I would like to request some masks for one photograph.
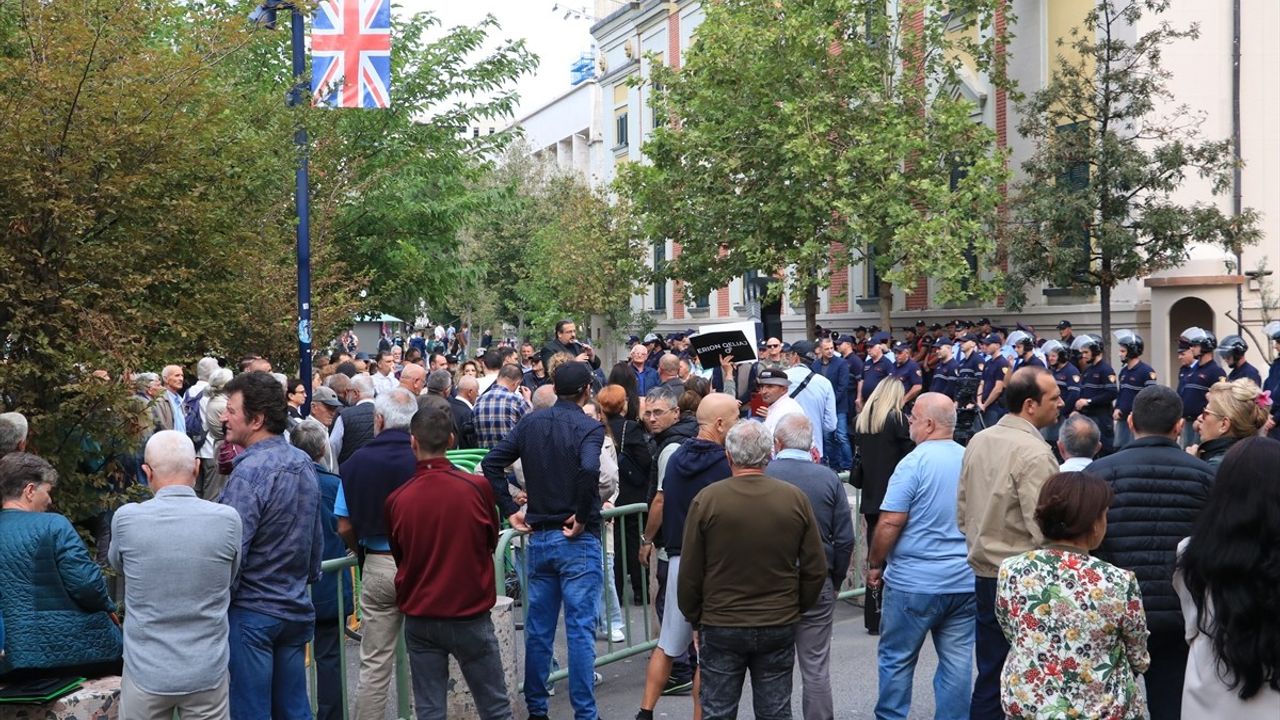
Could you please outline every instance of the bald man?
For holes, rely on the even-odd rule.
[[[711,393],[702,400],[697,409],[698,433],[673,452],[668,462],[659,491],[663,493],[661,529],[668,559],[662,624],[657,650],[651,654],[647,669],[645,687],[638,719],[652,720],[653,710],[670,674],[674,659],[688,651],[692,642],[692,626],[680,611],[676,597],[679,560],[684,533],[685,520],[694,497],[705,487],[731,475],[724,448],[724,438],[739,417],[739,405],[735,396],[723,393]],[[699,696],[700,680],[696,670],[693,682],[693,718],[701,719]]]
[[[167,430],[155,433],[146,444],[143,468],[155,497],[145,502],[127,504],[116,511],[112,524],[112,540],[108,556],[110,565],[126,577],[125,602],[130,612],[124,626],[124,671],[121,692],[121,716],[146,720],[169,720],[176,710],[183,718],[228,718],[228,672],[229,652],[227,616],[231,583],[239,568],[242,524],[236,509],[197,498],[194,487],[198,466],[192,444],[184,433]]]
[[[684,389],[683,381],[679,377],[680,360],[678,356],[668,353],[662,356],[659,360],[657,370],[658,384],[672,388],[678,393],[682,393]]]
[[[415,397],[421,395],[424,388],[427,377],[427,372],[422,366],[415,364],[408,364],[402,369],[399,382],[400,386],[410,391]]]

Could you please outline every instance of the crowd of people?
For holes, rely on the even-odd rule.
[[[790,718],[796,667],[805,720],[835,718],[830,651],[837,594],[855,566],[866,574],[865,630],[878,637],[877,718],[907,718],[920,649],[930,635],[939,658],[933,681],[937,718],[1280,717],[1280,443],[1277,430],[1280,358],[1265,382],[1244,360],[1245,340],[1189,327],[1180,338],[1178,387],[1160,384],[1136,332],[1119,331],[1121,371],[1107,364],[1102,338],[1074,334],[1067,320],[1046,340],[1023,326],[1007,334],[986,320],[906,328],[899,340],[877,328],[760,343],[758,360],[701,366],[688,333],[631,338],[625,359],[608,368],[567,319],[544,344],[482,341],[476,358],[466,358],[470,331],[419,333],[365,355],[344,334],[307,379],[278,374],[264,357],[246,356],[234,371],[211,356],[196,361],[190,385],[181,364],[131,376],[140,453],[120,461],[152,497],[105,514],[91,529],[100,551],[96,560],[67,519],[50,510],[58,474],[27,442],[27,421],[19,412],[0,413],[0,681],[122,673],[121,718],[341,718],[344,712],[338,649],[355,600],[360,608],[361,635],[353,717],[383,720],[392,691],[397,640],[406,639],[417,718],[446,716],[449,657],[457,659],[482,719],[513,717],[491,612],[498,594],[492,559],[503,525],[521,532],[520,597],[525,606],[523,698],[531,719],[547,718],[557,629],[564,627],[570,705],[576,718],[596,718],[597,643],[629,641],[617,610],[624,600],[645,605],[650,584],[659,626],[635,717],[651,720],[662,697],[689,694],[692,718],[736,718],[748,673],[757,718]],[[844,472],[859,495],[867,556],[858,558]],[[463,472],[445,456],[454,447],[487,450],[477,473]],[[322,573],[322,560],[350,557],[361,567],[358,599],[348,572]],[[603,510],[639,502],[648,512],[609,520]],[[313,710],[304,673],[309,648],[318,675]],[[1264,329],[1280,353],[1280,321]]]

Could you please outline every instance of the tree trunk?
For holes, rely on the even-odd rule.
[[[1111,293],[1112,289],[1108,283],[1105,282],[1099,285],[1101,318],[1101,345],[1108,353],[1108,357],[1111,357],[1112,336],[1111,331]]]
[[[816,317],[818,306],[818,291],[816,286],[811,285],[806,289],[804,302],[805,324],[805,339],[814,339],[816,326]]]
[[[891,282],[882,280],[879,283],[879,304],[880,324],[881,330],[893,334],[891,317],[893,300],[893,286]]]

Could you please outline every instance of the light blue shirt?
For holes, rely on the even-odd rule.
[[[795,398],[813,426],[813,441],[820,454],[825,455],[823,439],[826,434],[835,431],[837,422],[834,390],[830,382],[820,373],[813,372],[813,376],[806,387]],[[785,370],[790,383],[789,391],[794,392],[812,372],[810,368],[800,365]]]
[[[169,402],[173,409],[173,418],[174,430],[185,433],[186,431],[182,397],[166,389],[165,394]]]
[[[975,579],[967,561],[966,540],[959,530],[956,517],[956,500],[964,448],[953,440],[930,440],[919,445],[899,462],[889,482],[880,511],[908,513],[908,521],[887,560],[885,582],[897,590],[925,594],[944,594],[971,591]]]
[[[370,550],[381,552],[390,552],[389,538],[384,535],[377,535],[358,540],[359,544]],[[350,513],[345,498],[343,486],[339,484],[333,510],[333,514],[337,517],[350,518]]]

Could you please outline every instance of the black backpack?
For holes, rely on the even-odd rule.
[[[182,407],[186,434],[191,440],[197,451],[203,446],[207,438],[200,401],[207,390],[207,388],[200,392],[183,400]]]

